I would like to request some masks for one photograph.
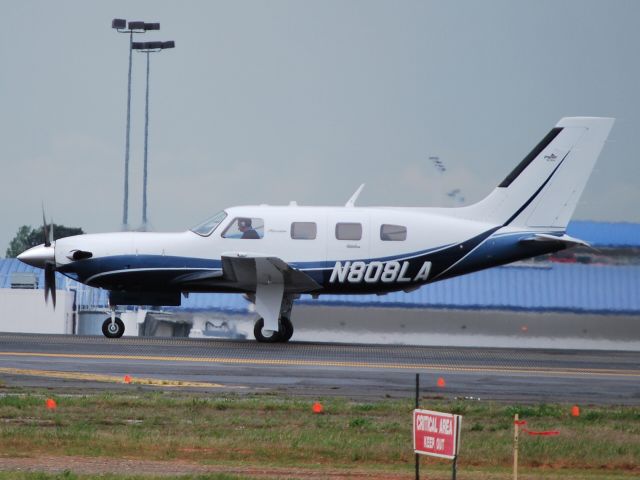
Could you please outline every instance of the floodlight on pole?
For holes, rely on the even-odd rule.
[[[132,42],[132,50],[136,50],[142,53],[146,53],[146,90],[145,113],[144,153],[143,184],[142,215],[142,223],[141,230],[146,232],[148,228],[147,205],[148,166],[148,137],[149,115],[149,87],[150,65],[150,53],[155,53],[165,49],[175,48],[175,41],[169,41],[163,42],[157,41],[150,42]]]
[[[125,29],[126,29],[126,20],[124,19],[113,19],[112,22],[112,28],[120,30]]]
[[[122,229],[129,230],[128,220],[129,170],[130,132],[130,117],[131,95],[132,50],[133,38],[133,33],[143,33],[149,30],[160,30],[160,23],[147,23],[140,21],[127,22],[125,19],[113,19],[111,27],[121,33],[129,33],[129,54],[128,73],[127,96],[127,113],[126,124],[125,157],[124,182],[124,199],[123,206]]]

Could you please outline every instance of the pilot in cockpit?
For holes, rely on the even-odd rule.
[[[260,237],[258,233],[252,227],[252,222],[250,218],[239,218],[238,221],[238,229],[242,234],[241,239],[259,239]]]

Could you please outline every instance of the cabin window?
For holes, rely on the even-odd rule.
[[[316,239],[317,233],[317,226],[315,222],[293,222],[291,225],[291,238],[294,239],[307,240],[311,240]]]
[[[211,217],[200,224],[190,230],[199,235],[203,236],[207,236],[211,234],[215,229],[227,216],[226,212],[222,211]]]
[[[361,240],[362,236],[362,224],[358,223],[337,223],[335,232],[337,240]]]
[[[380,239],[383,241],[405,241],[407,237],[407,229],[405,226],[386,224],[382,224],[380,230]]]
[[[232,221],[222,234],[222,238],[241,239],[261,239],[264,235],[264,222],[262,218],[238,217]]]

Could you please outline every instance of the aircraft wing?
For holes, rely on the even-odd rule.
[[[320,288],[317,282],[305,273],[292,267],[281,259],[276,257],[254,256],[247,254],[222,255],[223,273],[223,278],[228,282],[234,283],[239,287],[249,290],[255,290],[258,285],[282,284],[286,293],[299,293],[312,291]]]
[[[228,286],[236,289],[248,291],[257,291],[258,285],[278,285],[282,287],[284,293],[298,293],[309,292],[320,288],[317,282],[303,272],[292,267],[278,257],[262,256],[257,254],[243,253],[224,253],[222,257],[222,270],[199,272],[187,274],[176,279],[175,283],[186,286],[211,286],[215,285],[222,286]]]

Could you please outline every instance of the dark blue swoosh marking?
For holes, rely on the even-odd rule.
[[[504,226],[507,226],[524,211],[539,194],[542,190],[548,183],[562,164],[571,151],[569,150],[548,177],[545,181],[527,201],[504,223]]]
[[[501,234],[490,237],[453,268],[445,273],[438,280],[466,274],[480,270],[510,263],[516,261],[565,249],[566,245],[560,243],[540,242],[521,243],[522,239],[527,238],[536,233],[544,233],[539,231],[535,232],[513,232],[509,234]],[[553,234],[559,232],[543,232]]]

